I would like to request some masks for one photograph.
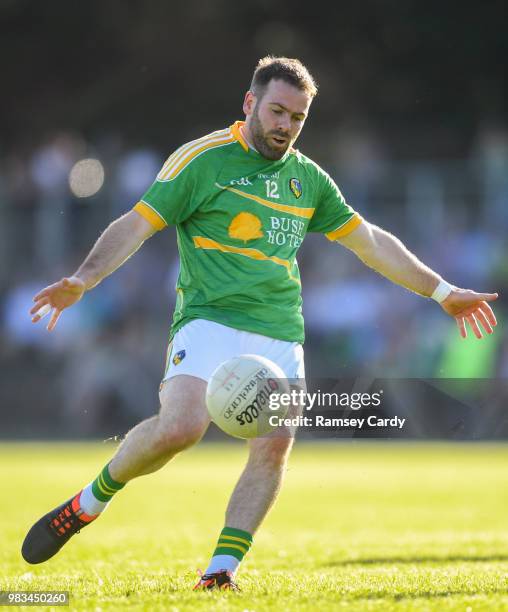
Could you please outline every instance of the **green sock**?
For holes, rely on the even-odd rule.
[[[250,548],[252,543],[252,535],[245,531],[239,529],[228,527],[224,527],[221,533],[211,561],[205,573],[207,574],[216,572],[222,570],[230,571],[234,573]]]
[[[106,503],[110,501],[113,496],[125,486],[125,483],[119,483],[112,478],[109,472],[109,464],[107,464],[95,480],[91,484],[92,492],[95,498],[100,501]]]

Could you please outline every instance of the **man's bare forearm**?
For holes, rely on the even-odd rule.
[[[439,275],[423,263],[412,253],[408,250],[398,238],[376,226],[371,224],[366,224],[356,238],[352,232],[350,239],[340,240],[343,244],[355,252],[358,257],[368,266],[395,283],[423,296],[430,297],[442,279]]]
[[[129,257],[137,251],[146,239],[156,231],[151,227],[147,221],[134,211],[130,211],[110,224],[101,235],[81,266],[74,275],[81,279],[85,284],[87,290],[95,286],[124,263]]]

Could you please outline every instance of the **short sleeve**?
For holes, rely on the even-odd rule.
[[[140,214],[151,223],[154,228],[159,230],[168,225],[176,225],[188,219],[201,203],[204,196],[203,184],[206,183],[200,159],[187,159],[181,148],[170,156],[157,176],[154,182],[133,209]]]
[[[331,177],[320,168],[317,175],[318,183],[316,187],[318,194],[318,198],[315,212],[309,224],[308,232],[324,233],[329,240],[335,240],[348,234],[361,224],[363,218],[348,205],[338,187]]]

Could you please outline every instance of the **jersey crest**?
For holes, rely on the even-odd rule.
[[[302,187],[300,182],[299,179],[295,178],[291,178],[289,182],[289,185],[291,190],[293,194],[297,199],[301,197],[302,193]]]

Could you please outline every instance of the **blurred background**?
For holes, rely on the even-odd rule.
[[[0,438],[102,438],[123,434],[132,425],[155,412],[179,265],[173,228],[154,236],[127,264],[63,315],[54,334],[31,324],[28,313],[34,293],[77,268],[106,224],[131,208],[147,188],[170,153],[182,143],[242,119],[242,101],[258,59],[269,53],[301,58],[321,87],[297,146],[334,176],[349,203],[369,220],[398,235],[412,251],[452,283],[502,295],[495,308],[501,326],[491,339],[460,341],[454,322],[435,304],[393,285],[363,266],[353,255],[319,235],[309,235],[299,253],[306,323],[306,363],[308,375],[342,378],[502,379],[508,377],[508,338],[503,329],[508,285],[508,136],[506,59],[508,52],[505,3],[435,3],[364,0],[352,3],[242,1],[92,1],[80,4],[4,0],[0,1],[0,60],[3,94],[0,98]]]

